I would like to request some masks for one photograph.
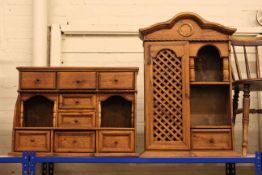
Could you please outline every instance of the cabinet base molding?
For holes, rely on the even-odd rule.
[[[99,157],[139,157],[139,153],[95,153],[94,156]]]
[[[183,157],[240,157],[241,155],[240,153],[233,151],[146,151],[142,153],[141,152],[140,157],[163,157],[167,158]]]
[[[191,154],[192,152],[192,157],[240,157],[241,155],[241,154],[235,151],[229,150],[230,151],[225,151],[221,150],[223,151],[192,151]]]
[[[47,153],[37,152],[37,156],[60,156],[69,157],[73,156],[74,157],[93,157],[94,155],[94,153]],[[10,156],[22,156],[23,153],[21,152],[11,152],[7,154]]]

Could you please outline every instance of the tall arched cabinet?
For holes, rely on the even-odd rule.
[[[145,79],[145,151],[141,156],[159,156],[163,157],[190,156],[220,156],[237,155],[233,150],[233,133],[231,119],[232,115],[231,92],[231,72],[229,60],[229,38],[235,31],[235,29],[226,27],[219,24],[207,21],[196,14],[192,13],[180,13],[168,21],[156,24],[139,30],[140,37],[143,41],[144,51]]]

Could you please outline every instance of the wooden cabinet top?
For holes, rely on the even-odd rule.
[[[140,39],[144,41],[173,41],[177,40],[200,41],[229,41],[229,36],[233,34],[237,29],[226,27],[217,23],[207,21],[198,15],[194,13],[190,12],[184,12],[178,14],[169,20],[164,22],[158,23],[148,27],[139,30]]]
[[[136,90],[136,76],[138,71],[138,67],[74,67],[17,67],[20,73],[19,80],[19,84],[20,90],[57,90],[112,90]]]
[[[22,72],[32,71],[35,72],[35,71],[40,72],[61,72],[59,71],[68,72],[82,72],[93,71],[97,72],[101,71],[112,72],[138,72],[139,68],[137,67],[17,67],[18,70]]]

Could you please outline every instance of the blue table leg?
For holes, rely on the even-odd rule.
[[[54,163],[49,162],[47,163],[42,163],[42,175],[54,175]]]
[[[29,164],[30,168],[29,166],[30,175],[35,175],[36,171],[36,161],[35,160],[36,156],[36,152],[30,152],[30,166]]]
[[[236,175],[236,172],[235,163],[228,163],[224,164],[226,165],[226,170],[225,174],[228,175]]]
[[[23,152],[22,157],[23,157],[22,164],[22,175],[29,175],[29,163],[30,159],[29,161],[30,157],[29,152]]]
[[[262,158],[262,152],[256,152],[256,165],[255,163],[256,167],[256,175],[262,175],[262,161],[261,156]]]

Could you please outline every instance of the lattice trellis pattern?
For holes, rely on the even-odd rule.
[[[183,128],[182,105],[182,65],[181,58],[176,57],[175,53],[171,50],[167,49],[162,49],[157,55],[155,59],[153,59],[153,100],[154,104],[153,109],[153,137],[154,141],[159,142],[164,142],[183,141]]]

